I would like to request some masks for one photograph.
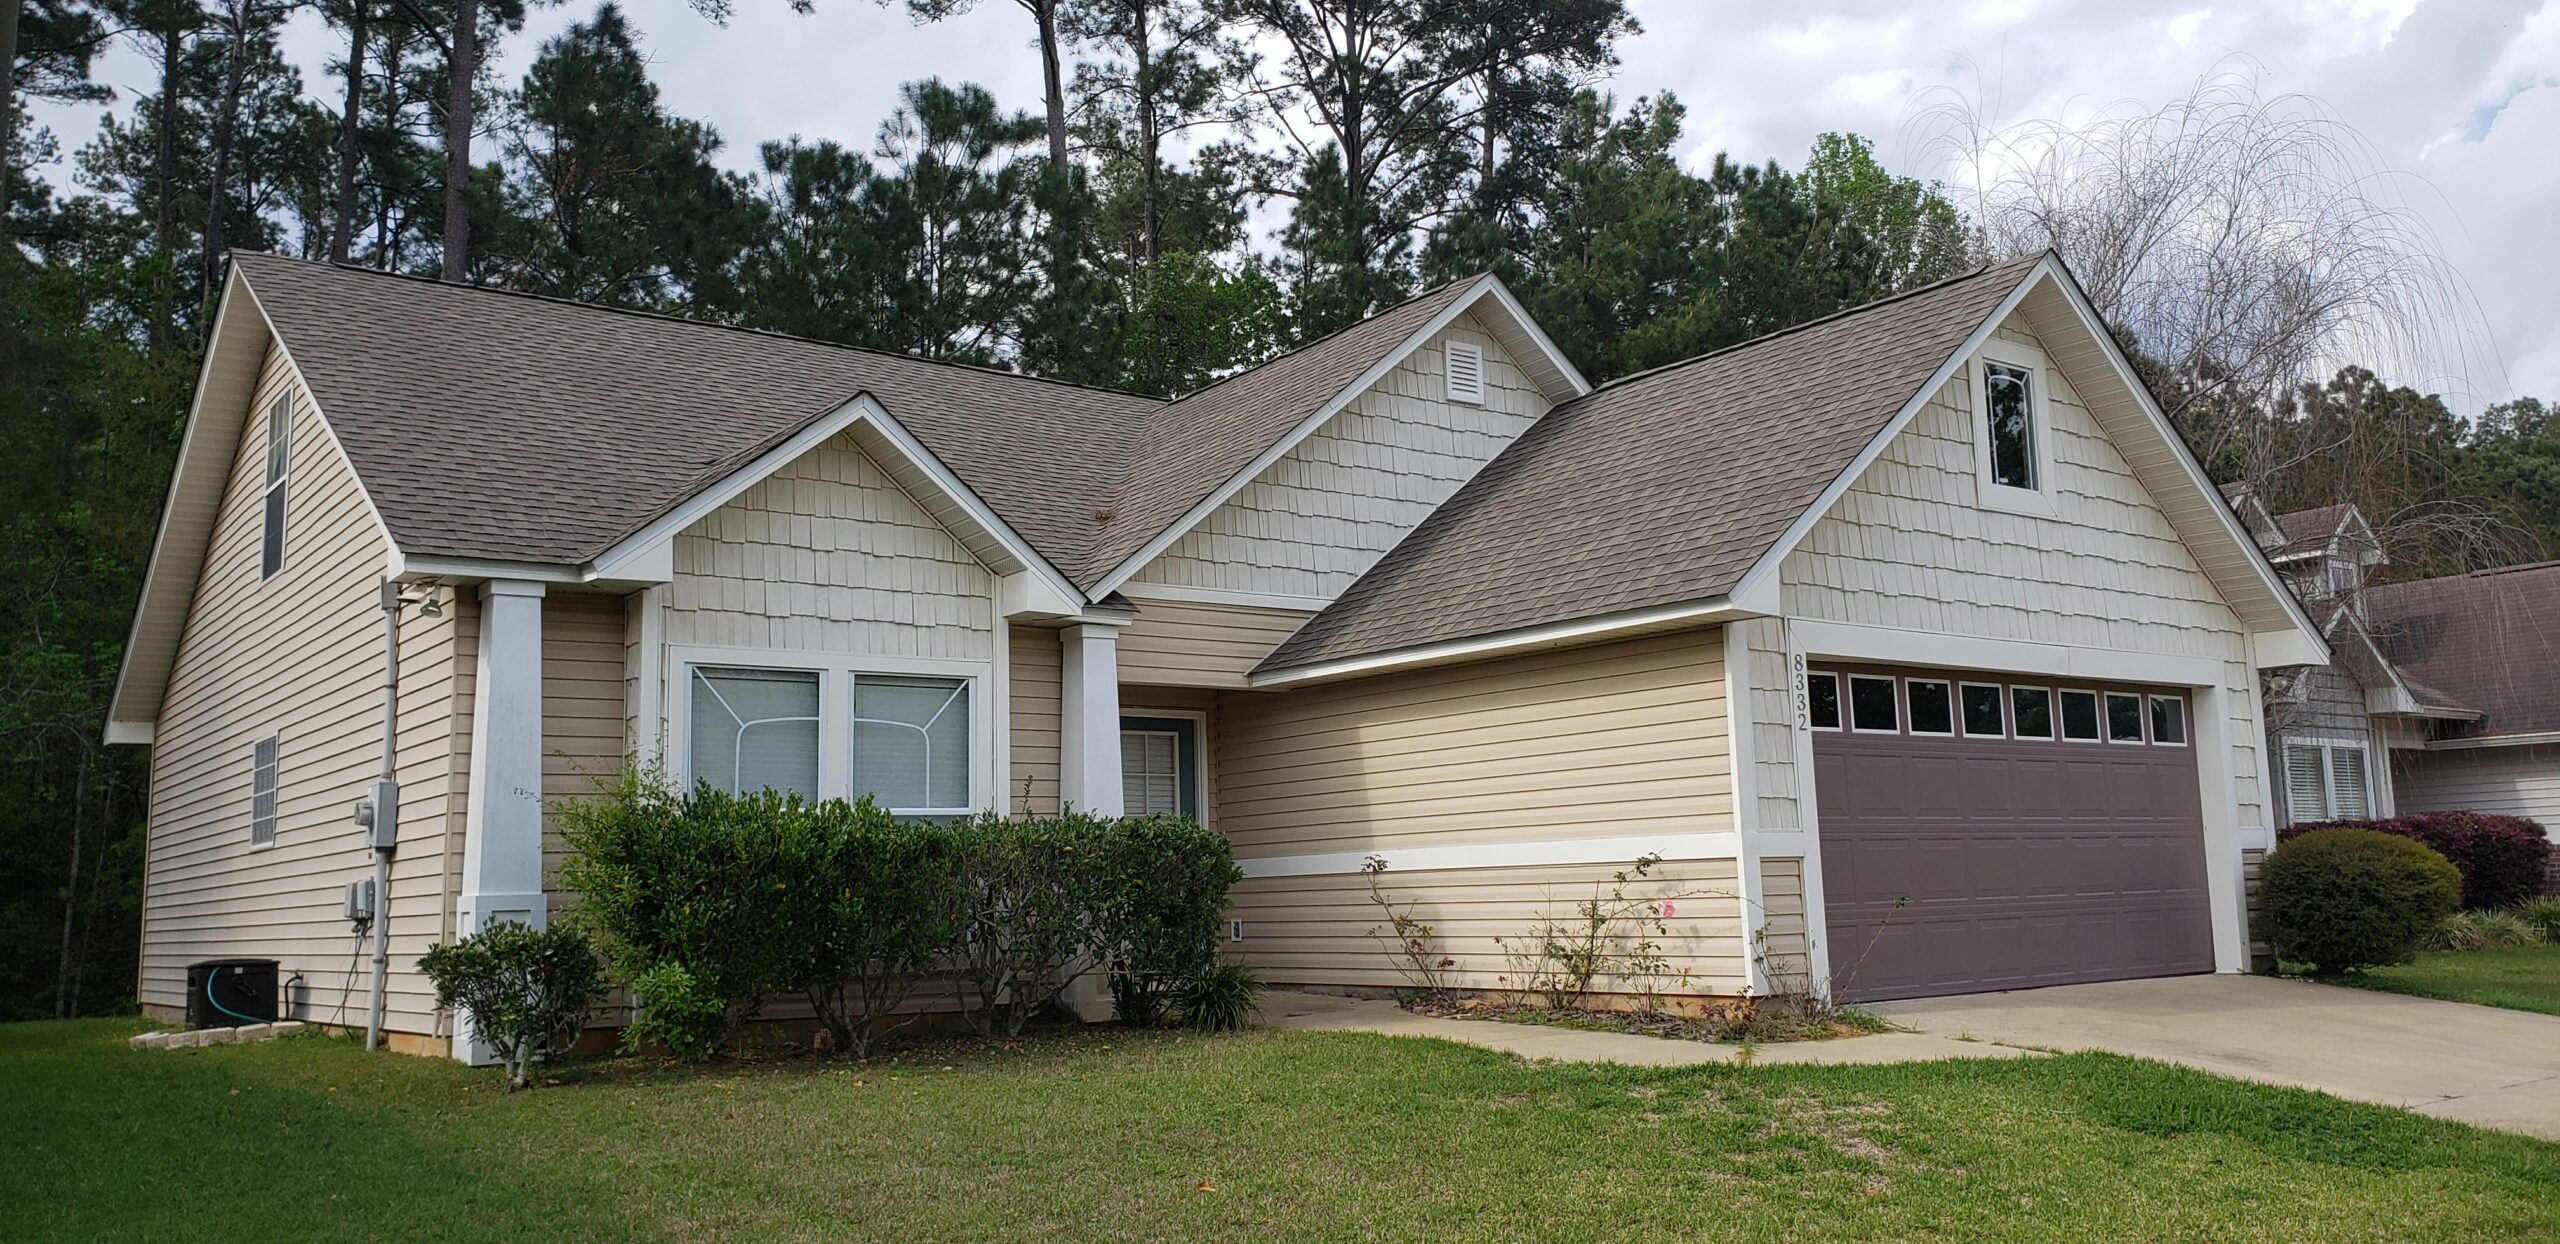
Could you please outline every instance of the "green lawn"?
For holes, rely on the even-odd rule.
[[[2389,992],[2560,1015],[2560,944],[2455,952],[2421,952],[2415,964],[2375,969],[2338,979],[2340,983]]]
[[[787,1062],[691,1072],[623,1062],[571,1068],[558,1086],[502,1097],[491,1074],[315,1037],[190,1051],[127,1051],[131,1022],[0,1025],[0,1234],[12,1239],[644,1239],[864,1237],[891,1239],[2058,1239],[2502,1240],[2560,1235],[2560,1147],[2392,1111],[2102,1055],[1879,1068],[1623,1069],[1526,1065],[1466,1046],[1355,1035],[1261,1032],[1218,1038],[1097,1032],[1034,1039],[1011,1051],[940,1050],[861,1067]]]

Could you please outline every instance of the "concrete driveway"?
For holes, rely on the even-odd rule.
[[[2251,976],[2189,976],[1875,1004],[1870,1009],[1922,1033],[2069,1052],[2098,1050],[2154,1059],[2263,1082],[2312,1088],[2347,1098],[2393,1105],[2475,1125],[2560,1140],[2560,1017],[2383,994],[2343,987]]]

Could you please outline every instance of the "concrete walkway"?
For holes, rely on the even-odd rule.
[[[2100,1049],[2263,1082],[2313,1088],[2346,1098],[2388,1104],[2485,1127],[2560,1140],[2560,1017],[2384,994],[2337,986],[2250,976],[2190,976],[1877,1004],[1871,1010],[1922,1033],[2068,1052]]]
[[[1635,1035],[1478,1020],[1447,1019],[1414,1014],[1389,1002],[1294,992],[1276,992],[1264,1001],[1264,1019],[1272,1027],[1310,1031],[1343,1031],[1445,1039],[1535,1059],[1658,1067],[1740,1063],[1745,1047]],[[1955,1058],[2006,1058],[2030,1055],[2035,1051],[1946,1035],[1915,1033],[1884,1033],[1822,1041],[1761,1044],[1749,1047],[1750,1064],[1884,1064]]]

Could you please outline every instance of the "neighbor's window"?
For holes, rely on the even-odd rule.
[[[739,794],[770,789],[815,800],[819,795],[820,675],[813,671],[691,666],[689,775],[692,780]]]
[[[2037,475],[2036,430],[2033,415],[2033,374],[2030,368],[1990,360],[1983,364],[1991,478],[1995,484],[2032,491],[2042,487]]]
[[[2357,744],[2313,743],[2288,743],[2284,748],[2288,822],[2297,823],[2339,819],[2359,819],[2371,816],[2371,809],[2365,749]]]
[[[2065,690],[2060,692],[2062,732],[2064,739],[2078,741],[2098,741],[2100,737],[2098,698],[2096,692]]]
[[[853,678],[851,779],[855,798],[867,794],[888,811],[911,814],[964,814],[971,810],[971,723],[970,680],[962,677],[864,674]]]
[[[1914,679],[1906,683],[1911,733],[1917,734],[1949,735],[1953,733],[1949,683],[1942,681]]]
[[[1859,731],[1895,732],[1899,727],[1895,679],[1888,677],[1851,676],[1850,683],[1852,729]]]
[[[2021,739],[2051,739],[2054,733],[2050,690],[2040,687],[2011,687],[2011,696],[2014,736]]]
[[[1838,730],[1841,725],[1840,693],[1838,675],[1829,673],[1812,673],[1807,678],[1807,714],[1809,727],[1821,730]]]
[[[2151,712],[2151,735],[2153,742],[2166,745],[2182,745],[2186,742],[2185,707],[2184,701],[2174,696],[2151,696],[2150,700]]]
[[[290,394],[279,394],[269,405],[267,413],[267,467],[264,500],[261,564],[261,578],[270,577],[279,572],[284,565],[287,483],[290,467],[291,407]]]
[[[1961,687],[1964,729],[1966,735],[1982,737],[2005,737],[2002,688],[1996,685],[1965,684]]]
[[[253,752],[252,797],[250,842],[253,847],[271,845],[275,842],[278,781],[278,738],[271,737],[254,743]]]
[[[2109,693],[2107,697],[2107,725],[2109,742],[2138,743],[2144,740],[2141,697],[2133,694]]]

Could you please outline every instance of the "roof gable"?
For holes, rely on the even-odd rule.
[[[2560,731],[2560,623],[2560,562],[2543,563],[2367,588],[2364,595],[2372,640],[2422,702],[2432,696],[2479,712],[2473,736],[2528,735]]]

